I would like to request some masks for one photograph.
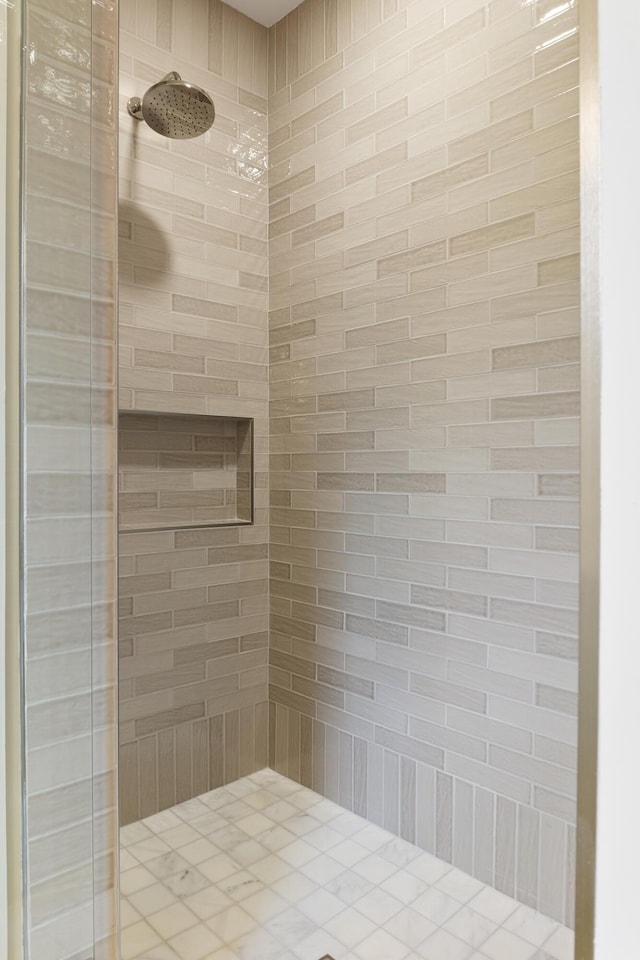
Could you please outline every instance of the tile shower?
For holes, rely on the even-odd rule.
[[[176,850],[164,833],[207,815],[200,807],[258,792],[262,776],[322,810],[342,808],[390,842],[391,835],[481,888],[571,927],[575,841],[579,291],[577,6],[537,0],[308,0],[268,31],[217,0],[123,0],[120,7],[120,409],[131,417],[249,418],[254,426],[254,523],[240,526],[200,526],[197,517],[120,534],[120,814],[128,837],[163,834],[154,852]],[[172,69],[211,92],[218,116],[210,133],[194,141],[166,141],[129,118],[125,103]],[[150,503],[127,483],[127,454],[121,457],[121,496],[134,513]],[[522,957],[569,956],[523,938]],[[332,947],[364,958],[383,954],[339,939]],[[162,937],[151,925],[150,942],[128,956],[153,956]],[[205,862],[225,854],[210,832],[199,833],[212,847]],[[211,943],[210,955],[236,956],[228,941]],[[517,957],[488,943],[476,956]],[[132,905],[130,930],[153,914]],[[146,870],[144,849],[138,867],[128,842],[126,866]]]

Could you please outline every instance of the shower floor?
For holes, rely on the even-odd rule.
[[[340,960],[573,960],[573,932],[273,771],[264,770],[121,829],[122,960],[319,960],[328,954]]]

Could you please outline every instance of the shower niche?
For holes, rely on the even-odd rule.
[[[171,529],[242,525],[253,524],[253,420],[248,418],[122,411],[119,415],[119,528],[121,532],[138,532]]]

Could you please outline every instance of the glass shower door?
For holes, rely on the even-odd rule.
[[[114,4],[86,0],[25,0],[23,7],[21,246],[21,525],[23,698],[24,918],[25,959],[34,960],[84,960],[115,957],[116,885],[116,751],[115,664],[116,540],[114,513],[115,431],[115,240],[116,74],[117,18]]]

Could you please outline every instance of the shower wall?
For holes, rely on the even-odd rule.
[[[269,68],[271,391],[271,762],[279,770],[554,918],[572,923],[576,749],[578,482],[578,48],[576,3],[510,0],[383,0],[308,0],[271,30]]]
[[[115,420],[116,328],[115,260],[117,199],[115,105],[117,50],[117,17],[114,5],[86,0],[28,0],[23,4],[24,84],[22,92],[21,359],[22,438],[21,457],[22,638],[24,734],[24,948],[30,960],[108,960],[116,955],[117,883],[116,723],[116,534],[115,511],[116,424]]]
[[[255,526],[130,533],[120,535],[120,755],[121,823],[135,820],[267,765],[267,438],[268,406],[266,114],[267,30],[215,0],[121,0],[120,337],[120,408],[125,410],[255,418]],[[215,125],[205,136],[191,141],[169,141],[127,116],[126,99],[143,91],[172,69],[213,94],[217,113]],[[139,418],[140,444],[133,454],[121,449],[120,464],[142,463],[150,438]],[[126,473],[121,493],[131,523],[145,496],[126,491]],[[179,454],[180,438],[165,434],[164,450]]]

